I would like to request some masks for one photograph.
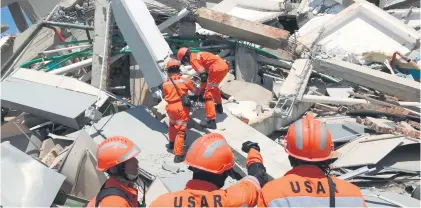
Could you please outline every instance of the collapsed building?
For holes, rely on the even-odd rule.
[[[289,125],[306,114],[312,114],[321,121],[326,123],[332,134],[336,151],[341,154],[333,165],[331,174],[360,186],[368,206],[419,206],[420,154],[420,34],[419,1],[369,1],[307,0],[297,1],[179,0],[175,1],[163,0],[63,0],[38,5],[31,1],[2,1],[2,6],[8,6],[19,30],[19,34],[1,36],[1,86],[2,120],[1,134],[2,166],[2,189],[1,206],[82,206],[96,194],[108,176],[96,170],[96,148],[105,138],[118,135],[128,137],[143,151],[139,156],[140,193],[145,193],[147,205],[161,194],[181,190],[193,174],[185,165],[174,164],[167,149],[169,121],[165,111],[166,104],[158,87],[166,78],[165,65],[180,47],[189,47],[193,52],[206,51],[216,54],[228,63],[230,71],[220,85],[225,113],[216,117],[218,129],[214,130],[204,129],[199,123],[206,119],[202,104],[196,102],[192,110],[185,143],[187,147],[197,138],[210,132],[217,132],[225,136],[235,155],[235,174],[229,177],[226,186],[246,175],[246,154],[241,151],[241,144],[248,140],[259,143],[267,171],[271,178],[279,178],[291,168],[283,146],[283,140]],[[190,66],[183,66],[182,73],[198,82],[198,78]],[[22,10],[28,15],[32,25],[24,22]],[[2,33],[8,29],[2,24]]]

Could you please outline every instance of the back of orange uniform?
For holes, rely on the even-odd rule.
[[[269,182],[262,188],[257,207],[330,207],[330,197],[328,180],[322,170],[316,166],[310,165],[300,165],[287,172],[284,177]],[[333,182],[335,185],[335,207],[366,207],[364,199],[360,190],[358,187],[344,180],[333,177],[331,177]]]
[[[195,93],[196,89],[193,83],[190,79],[183,77],[178,74],[170,74],[172,81],[168,78],[162,85],[165,101],[169,104],[165,107],[169,118],[169,139],[171,143],[174,143],[174,155],[179,156],[183,155],[184,149],[184,139],[188,121],[189,119],[189,109],[183,106],[181,100],[181,96],[187,95],[189,90]],[[177,85],[177,90],[176,88],[174,85]]]
[[[164,82],[163,82],[162,86],[164,94],[164,98],[166,102],[170,104],[175,103],[179,101],[180,101],[181,104],[181,99],[180,95],[187,95],[188,91],[190,90],[190,91],[195,93],[196,89],[196,88],[191,80],[178,74],[172,74],[170,76],[174,83],[177,87],[179,92],[178,92],[169,78]]]
[[[225,61],[221,58],[220,57],[208,52],[200,52],[198,53],[191,53],[190,56],[190,62],[192,67],[196,70],[202,66],[203,66],[208,73],[213,70],[216,69],[228,69],[228,66]]]
[[[226,189],[220,189],[215,185],[206,181],[194,179],[189,181],[186,185],[185,190],[175,192],[162,195],[152,202],[149,207],[252,207],[256,206],[259,195],[259,191],[262,189],[258,179],[254,176],[248,175],[235,184]],[[259,163],[263,165],[263,160],[259,152],[253,149],[248,154],[246,167],[250,167],[252,164]]]

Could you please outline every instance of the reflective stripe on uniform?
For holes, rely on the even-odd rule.
[[[179,83],[185,83],[186,81],[182,79],[176,79],[178,80],[173,80],[174,82],[174,84]],[[172,86],[172,82],[171,81],[167,81],[163,83],[162,86],[170,85],[171,84]]]
[[[197,53],[196,59],[200,59],[201,56],[199,55],[202,53],[198,52],[200,53]]]
[[[115,147],[123,149],[126,149],[127,147],[127,145],[123,143],[116,141],[112,141],[114,142],[110,142],[103,145],[98,149],[97,154],[98,155],[100,155],[103,150],[108,147]]]
[[[329,197],[321,197],[301,196],[297,196],[293,197],[287,197],[274,199],[269,202],[268,206],[271,207],[329,207]],[[364,205],[364,201],[362,198],[358,197],[335,197],[335,205],[338,207],[363,207]]]
[[[206,85],[210,87],[219,87],[219,84],[217,84],[207,83]]]
[[[169,121],[171,124],[175,124],[183,126],[187,126],[187,122],[184,122],[180,120],[174,120],[170,119]]]
[[[241,180],[244,180],[252,182],[260,192],[261,188],[261,187],[259,182],[257,178],[253,176],[249,175],[245,177]]]
[[[131,158],[136,156],[136,155],[140,153],[140,149],[135,145],[134,145],[129,152],[128,152],[124,155],[122,157],[118,158],[118,161],[123,162],[121,161],[125,161]]]

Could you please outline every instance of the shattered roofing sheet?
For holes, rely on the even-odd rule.
[[[404,207],[419,207],[420,205],[420,201],[407,195],[399,194],[391,192],[378,192],[365,189],[361,189],[361,191],[364,197],[366,204],[367,207],[401,207],[398,205],[402,205]],[[386,198],[382,199],[378,198],[373,195],[381,195],[379,196]],[[386,200],[384,200],[387,199],[397,203],[399,204],[395,204]]]
[[[346,144],[337,150],[341,155],[338,160],[333,163],[334,168],[359,166],[376,164],[394,149],[403,143],[404,137],[387,134],[382,135],[365,136]]]

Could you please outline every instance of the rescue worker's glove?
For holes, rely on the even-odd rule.
[[[247,141],[243,143],[242,146],[242,151],[246,153],[248,153],[250,150],[252,148],[258,151],[259,152],[260,152],[260,148],[258,144],[259,143],[255,143],[250,141]]]
[[[206,72],[200,74],[201,83],[206,83],[208,78],[208,73]]]

